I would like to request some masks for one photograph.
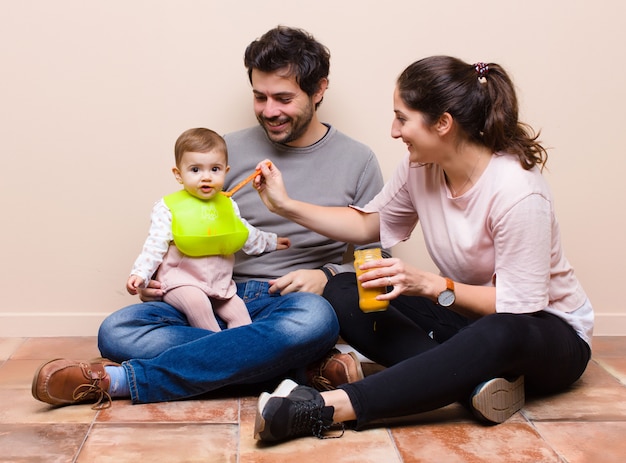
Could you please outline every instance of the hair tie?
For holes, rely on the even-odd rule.
[[[489,68],[487,64],[483,62],[479,62],[474,64],[474,66],[475,70],[478,75],[478,79],[481,84],[485,84],[487,80],[486,78],[488,74],[489,70]]]

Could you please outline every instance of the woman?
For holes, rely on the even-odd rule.
[[[322,394],[287,380],[272,394],[263,394],[259,400],[255,438],[266,441],[279,441],[306,434],[319,436],[335,422],[356,421],[357,429],[376,420],[429,411],[457,401],[465,402],[479,418],[492,423],[502,423],[523,406],[525,393],[551,393],[567,388],[582,375],[590,358],[593,323],[593,309],[563,253],[550,190],[541,173],[548,156],[530,127],[518,121],[518,105],[512,82],[502,67],[494,63],[470,65],[452,57],[434,56],[413,63],[399,76],[394,94],[392,137],[402,139],[409,152],[383,190],[364,208],[328,208],[295,201],[286,194],[279,169],[259,164],[262,174],[254,183],[269,210],[334,239],[360,244],[380,240],[385,248],[407,239],[419,220],[427,248],[440,273],[430,273],[393,258],[377,260],[360,267],[369,271],[358,278],[364,287],[392,287],[391,291],[378,298],[391,301],[388,311],[365,315],[359,309],[354,275],[335,276],[324,292],[337,311],[344,339],[365,355],[388,368],[365,379]]]

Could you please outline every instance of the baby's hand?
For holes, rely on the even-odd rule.
[[[129,293],[129,294],[134,295],[138,294],[138,290],[139,288],[143,288],[144,284],[144,279],[136,275],[131,275],[128,279],[127,281],[126,288]]]
[[[277,245],[276,250],[284,250],[289,248],[290,246],[290,242],[289,238],[283,237],[277,237]]]

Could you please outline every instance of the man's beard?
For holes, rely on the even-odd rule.
[[[278,134],[273,132],[266,127],[266,123],[280,120],[282,116],[274,118],[268,119],[261,116],[257,116],[257,120],[265,131],[267,135],[273,142],[283,144],[288,144],[301,138],[308,129],[314,114],[314,110],[312,104],[309,104],[301,116],[294,118],[288,117],[286,121],[291,129],[286,132],[282,132]]]

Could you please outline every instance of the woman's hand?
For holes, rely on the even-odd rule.
[[[327,206],[291,199],[287,193],[281,172],[274,164],[264,160],[259,163],[256,168],[259,173],[254,180],[253,186],[257,190],[262,201],[268,210],[311,230],[337,241],[359,244],[364,244],[379,241],[380,227],[378,213],[364,213],[348,206]]]
[[[397,258],[387,258],[377,260],[369,261],[360,266],[365,272],[358,278],[364,288],[386,287],[392,286],[393,290],[386,294],[378,297],[381,300],[392,300],[402,294],[406,295],[426,297],[435,300],[437,292],[435,287],[440,277],[430,272],[426,272],[414,267],[406,264],[401,260]]]
[[[365,262],[360,268],[366,272],[359,276],[359,280],[364,288],[387,287],[392,285],[393,291],[376,297],[380,300],[391,300],[402,294],[412,296],[421,296],[436,302],[438,296],[446,287],[445,278],[435,273],[427,272],[406,264],[396,257]],[[471,319],[475,319],[496,312],[496,286],[486,286],[463,284],[455,281],[455,289],[456,301],[449,309]]]
[[[285,208],[283,207],[290,199],[286,191],[280,170],[272,163],[267,160],[263,160],[258,164],[256,168],[261,173],[253,180],[253,186],[258,192],[263,202],[270,211],[280,215],[280,211]]]

